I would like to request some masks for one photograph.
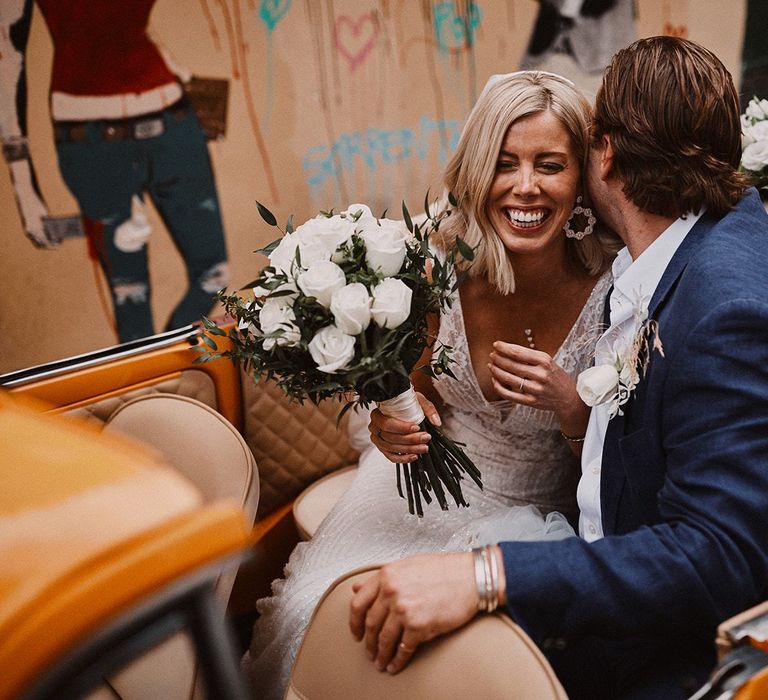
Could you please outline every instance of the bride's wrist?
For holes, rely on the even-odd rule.
[[[589,419],[590,408],[585,404],[578,402],[582,405],[575,407],[566,412],[556,412],[560,430],[563,435],[575,438],[582,438],[586,432]]]

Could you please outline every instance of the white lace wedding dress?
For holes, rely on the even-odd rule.
[[[434,503],[425,506],[423,519],[409,514],[406,501],[397,494],[395,466],[384,458],[368,440],[367,415],[356,415],[350,423],[351,440],[361,451],[358,473],[351,487],[325,519],[311,541],[298,544],[285,569],[285,578],[273,583],[273,596],[256,602],[260,616],[255,626],[250,650],[242,661],[257,698],[282,698],[303,633],[318,599],[335,578],[359,566],[396,560],[415,553],[459,550],[504,540],[559,539],[574,534],[563,513],[575,521],[579,465],[560,435],[554,414],[504,401],[489,402],[483,397],[470,362],[459,298],[452,309],[441,317],[439,339],[454,348],[456,380],[445,376],[435,383],[445,405],[440,413],[447,436],[466,445],[465,450],[481,471],[484,487],[482,491],[468,478],[461,483],[469,507],[443,511]],[[609,272],[599,279],[579,317],[554,359],[573,376],[589,366],[603,318],[603,303],[610,284]]]

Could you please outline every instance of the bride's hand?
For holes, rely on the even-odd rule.
[[[584,405],[577,393],[575,380],[558,365],[547,353],[519,345],[498,341],[493,344],[494,350],[490,355],[491,362],[489,364],[494,389],[500,398],[511,400],[519,404],[556,412],[561,423],[571,423],[574,415],[584,415]]]
[[[420,430],[417,424],[386,416],[377,408],[371,414],[370,422],[368,427],[371,434],[371,441],[389,461],[399,463],[413,462],[419,455],[428,452],[427,445],[431,438],[429,434]],[[439,426],[441,422],[437,409],[422,393],[416,392],[419,403],[425,415],[433,425]]]

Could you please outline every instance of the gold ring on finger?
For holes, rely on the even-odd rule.
[[[415,652],[415,648],[408,647],[404,642],[400,642],[399,647],[401,650],[407,653],[413,653]]]
[[[524,393],[525,378],[521,378],[521,381],[518,393]]]

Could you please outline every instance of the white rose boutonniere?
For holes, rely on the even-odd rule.
[[[591,367],[580,373],[577,379],[577,392],[584,402],[590,407],[598,405],[607,401],[615,395],[619,381],[619,373],[613,365],[603,364]]]
[[[615,352],[613,363],[598,364],[580,373],[577,379],[577,392],[582,400],[590,407],[610,403],[608,413],[610,418],[624,414],[621,408],[629,400],[641,378],[647,370],[652,350],[656,350],[664,357],[663,347],[658,332],[658,323],[654,320],[646,320],[647,310],[639,310],[636,314],[636,318],[640,325],[638,330],[629,346],[622,352]]]

